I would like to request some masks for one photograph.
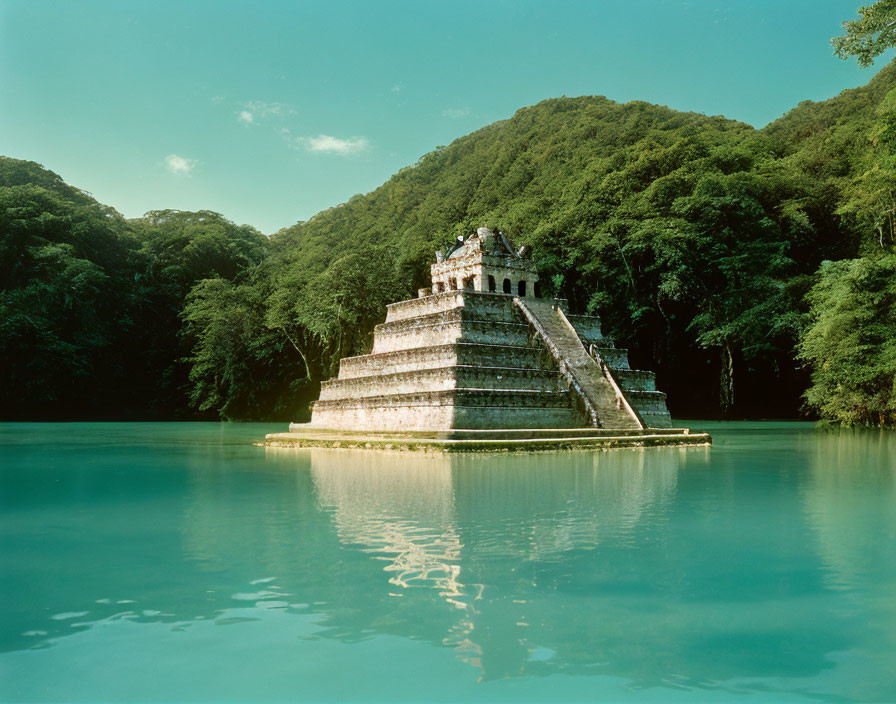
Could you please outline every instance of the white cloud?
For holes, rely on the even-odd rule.
[[[293,147],[313,152],[334,154],[342,156],[346,156],[359,153],[369,148],[370,144],[369,140],[365,137],[358,136],[345,138],[340,138],[322,134],[315,137],[293,137],[290,131],[285,128],[280,131],[284,139]]]
[[[291,115],[295,113],[295,109],[287,105],[278,102],[268,103],[260,101],[250,101],[244,105],[247,110],[262,118],[271,117],[281,117]]]
[[[457,109],[447,109],[442,111],[442,116],[447,118],[458,119],[466,117],[470,115],[470,109],[467,107]]]
[[[243,109],[236,113],[238,121],[247,124],[257,124],[262,121],[269,118],[281,118],[296,114],[296,110],[290,106],[279,102],[266,102],[253,100],[247,102],[243,105]]]
[[[191,159],[174,154],[170,154],[164,158],[165,167],[172,173],[180,175],[189,175],[198,163],[199,160]]]
[[[397,93],[401,91],[401,86],[400,84],[392,85],[391,92]]]
[[[344,139],[321,134],[315,137],[305,139],[307,147],[310,151],[346,155],[356,153],[365,150],[369,145],[368,139],[361,137],[352,137]]]

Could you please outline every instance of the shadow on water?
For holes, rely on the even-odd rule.
[[[545,455],[438,456],[330,450],[281,450],[231,446],[162,448],[152,452],[109,451],[100,459],[82,456],[65,471],[48,468],[6,476],[2,507],[12,529],[2,541],[9,568],[1,579],[12,601],[0,646],[6,651],[52,646],[67,636],[117,619],[187,629],[199,621],[237,628],[271,610],[294,615],[299,640],[353,644],[385,636],[424,642],[451,652],[483,681],[546,675],[608,675],[626,679],[635,690],[650,687],[799,692],[819,698],[887,701],[894,693],[895,560],[891,551],[896,523],[893,434],[819,433],[803,427],[766,434],[758,428],[715,427],[716,447]]]

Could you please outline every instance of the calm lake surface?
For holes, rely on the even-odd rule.
[[[6,701],[779,701],[896,702],[896,434],[885,432],[821,432],[804,423],[690,423],[714,434],[713,448],[628,450],[590,453],[451,457],[330,450],[272,450],[249,445],[285,424],[2,424],[0,432],[0,699]]]

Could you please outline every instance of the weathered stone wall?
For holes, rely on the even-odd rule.
[[[310,426],[331,429],[358,430],[446,430],[454,428],[454,407],[449,405],[441,406],[414,406],[392,405],[370,406],[327,406],[315,404]]]
[[[538,276],[534,262],[511,255],[505,255],[466,248],[445,260],[431,265],[432,293],[469,288],[478,291],[489,292],[488,275],[492,276],[497,284],[494,292],[504,293],[503,283],[505,278],[510,282],[511,294],[517,295],[520,280],[526,282],[526,296],[534,296]]]
[[[353,408],[336,411],[328,410],[315,411],[315,420],[311,427],[364,431],[368,430],[399,431],[436,431],[460,428],[475,430],[510,429],[529,428],[535,429],[570,428],[580,427],[581,422],[570,408],[539,408],[467,407],[446,405],[438,407],[399,407]]]
[[[372,429],[417,430],[449,429],[454,427],[479,428],[512,428],[517,427],[550,428],[576,427],[581,424],[571,406],[567,391],[533,391],[478,389],[457,389],[451,390],[333,400],[322,400],[315,403],[313,408],[312,427],[368,430]]]
[[[467,292],[457,291],[446,291],[446,292],[429,295],[422,298],[412,299],[387,305],[386,323],[429,315],[464,306],[464,297]]]
[[[615,378],[622,388],[629,391],[656,391],[655,382],[655,376],[653,372],[640,370],[622,369],[614,369],[613,372]]]
[[[388,305],[385,324],[427,316],[462,308],[465,317],[508,322],[519,322],[519,316],[513,304],[514,295],[484,293],[468,290],[466,291],[449,291],[420,298],[403,301]]]
[[[484,429],[543,428],[563,428],[580,427],[583,423],[571,407],[544,408],[538,407],[473,407],[455,406],[455,428]]]
[[[629,369],[628,354],[626,349],[610,347],[597,346],[601,359],[609,366],[614,369]]]
[[[629,391],[625,394],[630,403],[637,411],[648,426],[660,428],[671,427],[671,417],[667,409],[665,393],[655,391]]]
[[[543,348],[528,344],[528,338],[526,346],[460,342],[456,347],[458,364],[533,369],[549,369],[554,370],[553,361]]]
[[[456,389],[502,389],[536,391],[552,391],[563,390],[559,373],[549,370],[464,365],[435,368],[387,374],[332,380],[322,383],[320,401],[358,398],[396,394],[403,394]]]
[[[413,348],[450,344],[457,341],[524,346],[528,344],[528,327],[522,322],[504,322],[503,317],[504,305],[493,307],[501,315],[490,315],[484,309],[478,310],[475,304],[412,318],[401,319],[376,325],[372,353],[377,354]]]
[[[641,416],[648,428],[669,428],[673,427],[672,419],[667,409],[662,412],[650,413],[642,411]]]
[[[452,309],[435,313],[383,323],[375,327],[372,354],[377,354],[420,347],[427,347],[450,344],[459,340],[462,333],[462,308],[452,308]]]
[[[596,316],[591,316],[571,315],[567,314],[566,317],[573,326],[587,348],[588,344],[612,346],[612,342],[602,336],[600,318]]]
[[[522,322],[513,303],[514,295],[468,292],[462,296],[463,300],[464,315],[466,319],[520,324]]]
[[[451,344],[414,348],[387,353],[362,355],[353,357],[345,357],[340,362],[338,379],[347,379],[378,374],[385,374],[436,368],[448,366],[457,363],[456,345]]]
[[[364,376],[422,370],[456,365],[460,364],[533,369],[542,368],[540,360],[542,352],[539,348],[516,346],[458,342],[453,344],[406,349],[388,353],[374,354],[343,358],[340,363],[339,379],[346,379]]]
[[[522,323],[497,322],[476,320],[472,320],[463,322],[463,332],[460,339],[465,342],[525,346],[529,344],[530,339],[528,331],[528,326]]]
[[[466,288],[481,291],[483,290],[483,270],[481,253],[475,252],[464,256],[456,257],[431,265],[432,293],[443,291],[460,290]]]
[[[519,294],[519,282],[525,281],[525,296],[532,297],[536,295],[536,285],[538,281],[538,276],[533,263],[516,258],[491,255],[484,255],[482,259],[483,268],[481,290],[488,291],[488,275],[494,276],[495,282],[495,293],[505,293],[504,282],[508,281],[510,285],[510,294],[515,296]]]
[[[455,389],[332,400],[320,400],[314,403],[314,409],[367,407],[372,406],[430,406],[461,405],[481,407],[523,407],[554,408],[567,406],[569,402],[568,392],[561,390],[534,391],[514,389],[491,389],[459,388]]]

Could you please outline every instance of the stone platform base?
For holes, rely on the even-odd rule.
[[[268,434],[262,444],[268,447],[295,448],[315,447],[444,452],[503,452],[507,451],[534,452],[666,446],[708,446],[712,442],[709,434],[682,428],[645,429],[641,430],[597,428],[488,430],[458,429],[442,431],[409,431],[403,432],[334,430],[303,424],[290,424],[290,432]]]

